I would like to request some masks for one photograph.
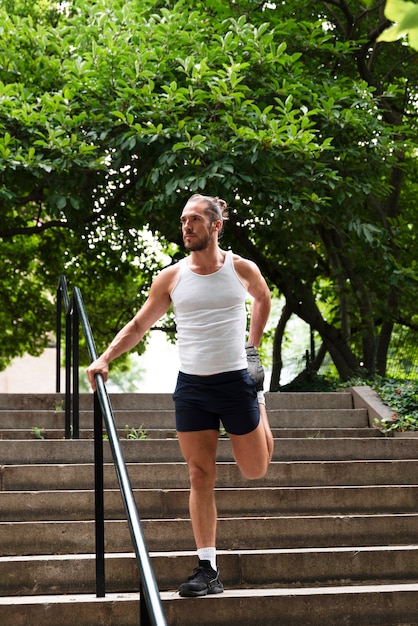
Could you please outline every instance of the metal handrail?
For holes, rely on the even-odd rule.
[[[155,577],[146,545],[141,524],[118,435],[113,412],[103,376],[98,373],[95,377],[97,391],[93,394],[94,410],[95,491],[96,543],[96,597],[105,597],[104,540],[104,487],[103,464],[103,444],[102,425],[104,421],[126,513],[140,575],[139,587],[140,595],[140,626],[167,626]],[[66,434],[72,434],[74,438],[78,438],[78,417],[79,397],[78,374],[78,328],[80,323],[83,330],[91,362],[98,357],[94,339],[79,288],[75,287],[70,298],[65,277],[61,276],[59,280],[57,295],[57,392],[60,391],[60,359],[62,300],[64,303],[66,322]],[[70,423],[70,406],[73,408],[72,425]],[[71,403],[71,363],[73,386]],[[74,407],[76,410],[74,420]]]

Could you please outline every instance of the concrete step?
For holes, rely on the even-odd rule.
[[[352,395],[350,391],[342,392],[308,393],[266,393],[266,404],[269,409],[299,409],[303,408],[314,409],[328,408],[349,409],[353,407]],[[64,409],[65,395],[61,393],[51,394],[24,394],[6,393],[0,395],[0,410],[4,409],[33,410],[38,409],[55,411]],[[123,393],[119,394],[110,394],[111,403],[114,410],[150,410],[173,409],[172,394]],[[93,395],[89,393],[80,395],[80,410],[91,410],[93,405]]]
[[[174,591],[197,564],[188,510],[188,473],[175,440],[172,394],[115,394],[111,398],[147,544],[150,550],[169,626],[207,624],[335,625],[363,626],[412,624],[412,616],[417,614],[418,547],[415,542],[418,515],[416,511],[418,457],[412,441],[385,438],[369,426],[374,424],[362,399],[346,392],[330,394],[267,394],[267,405],[276,440],[275,458],[265,478],[253,483],[242,478],[232,459],[229,439],[219,442],[217,493],[219,565],[227,590],[222,596],[182,600]],[[63,394],[9,394],[0,396],[0,551],[0,589],[0,625],[21,626],[85,626],[98,623],[127,626],[138,623],[138,573],[113,466],[110,462],[109,443],[105,443],[106,522],[105,527],[107,583],[110,595],[100,600],[90,595],[94,587],[94,548],[93,495],[92,394],[82,395],[80,419],[84,441],[62,441],[64,423]],[[142,441],[125,440],[125,427],[147,429],[152,436]],[[45,440],[36,440],[35,427],[45,429]],[[16,402],[24,412],[15,411]]]
[[[306,429],[335,428],[369,428],[369,423],[367,410],[363,409],[354,409],[270,409],[268,413],[270,425],[276,428],[295,428]]]
[[[317,439],[352,438],[361,438],[380,437],[384,436],[379,429],[365,427],[357,428],[347,428],[343,427],[339,428],[327,428],[272,428],[273,438],[278,439],[296,438]]]
[[[215,490],[219,517],[258,515],[263,516],[312,515],[316,514],[377,514],[394,512],[415,513],[417,509],[418,493],[418,485],[395,485],[397,486],[328,487],[219,488]],[[1,493],[0,521],[33,521],[94,519],[94,493],[90,490],[65,491],[8,491]],[[189,518],[188,500],[189,496],[189,489],[135,489],[134,494],[138,509],[143,518]],[[105,491],[105,515],[107,519],[125,519],[125,513],[119,489]]]
[[[317,626],[331,625],[336,626],[417,626],[418,603],[417,584],[400,585],[350,586],[325,588],[279,589],[270,590],[255,589],[250,592],[243,590],[227,590],[223,595],[224,602],[217,602],[218,596],[206,596],[204,606],[196,603],[200,600],[196,597],[188,607],[179,596],[170,597],[170,592],[162,593],[163,605],[168,623],[172,626],[196,626],[196,611],[199,616],[199,624],[223,626],[234,624],[242,626]]]
[[[63,437],[65,432],[65,415],[64,411],[42,410],[12,410],[9,409],[0,411],[0,428],[10,430],[17,429],[31,431],[36,428],[61,431],[61,437]],[[173,408],[169,410],[114,410],[114,416],[116,425],[124,432],[125,426],[139,428],[143,427],[147,429],[158,428],[175,430],[175,416]],[[79,423],[80,429],[93,429],[93,410],[82,410],[79,414]]]
[[[383,437],[363,438],[301,438],[280,439],[276,444],[273,456],[274,461],[355,460],[381,460],[418,459],[418,451],[415,440]],[[19,441],[0,441],[0,458],[5,466],[31,462],[36,464],[89,463],[94,458],[93,441],[89,440],[39,440],[35,441],[25,440]],[[146,463],[153,462],[179,462],[183,461],[178,441],[167,439],[122,440],[121,445],[125,460],[129,463],[136,462]],[[230,441],[222,438],[218,444],[217,461],[226,462],[233,460]],[[112,460],[108,442],[104,442],[104,455],[106,463]]]
[[[299,410],[304,408],[309,410],[328,409],[349,409],[353,408],[353,399],[351,391],[345,391],[341,392],[302,392],[266,393],[266,405],[268,409],[288,409]]]
[[[255,626],[321,626],[325,624],[335,626],[418,626],[418,583],[392,584],[280,589],[226,590],[222,595],[213,595],[202,598],[182,598],[170,591],[160,594],[168,626],[196,626],[197,620],[200,626]],[[139,605],[137,593],[115,593],[99,599],[93,594],[44,595],[19,598],[13,596],[0,598],[0,623],[5,626],[32,625],[43,626],[88,626],[95,624],[108,624],[114,626],[138,626]]]
[[[139,592],[134,593],[125,593],[107,594],[105,598],[98,598],[92,593],[87,594],[43,595],[14,597],[0,597],[0,623],[4,626],[90,626],[98,624],[116,626],[139,626]]]
[[[389,581],[398,583],[417,582],[418,560],[418,545],[386,547],[360,546],[345,548],[301,549],[287,549],[219,551],[217,559],[222,581],[228,589],[324,587],[337,585],[376,584]],[[82,554],[75,558],[70,555],[56,555],[0,558],[0,595],[5,596],[91,593],[95,591],[95,554]],[[176,590],[180,583],[184,581],[196,565],[196,554],[191,552],[174,552],[166,553],[152,552],[150,556],[159,591]],[[138,591],[139,574],[134,553],[107,554],[105,563],[106,579],[106,591],[113,592]],[[167,568],[168,558],[171,564]]]
[[[272,462],[265,477],[256,481],[258,488],[280,485],[289,487],[318,486],[417,485],[418,460],[370,461],[312,461]],[[0,466],[1,491],[17,491],[61,489],[94,489],[94,465],[90,463],[55,464],[33,464]],[[154,489],[189,488],[188,470],[185,463],[166,463],[128,463],[127,468],[131,483],[134,488]],[[248,487],[248,482],[241,474],[234,462],[217,464],[217,486]],[[113,464],[104,464],[105,488],[119,488]]]
[[[418,514],[379,514],[375,515],[319,515],[268,517],[242,517],[220,518],[218,522],[218,548],[227,550],[285,548],[382,545],[409,545],[416,534]],[[94,521],[18,522],[0,522],[0,556],[39,554],[73,554],[94,552]],[[175,546],[177,550],[193,550],[195,546],[189,519],[142,519],[142,525],[149,551],[169,551]],[[105,523],[106,552],[124,552],[132,550],[127,523],[122,520],[109,520]]]
[[[45,439],[48,440],[62,440],[65,438],[63,429],[52,429],[48,428],[32,427],[31,429],[27,428],[21,429],[0,429],[0,440],[5,440],[9,441],[14,440],[18,441],[27,440],[33,441]],[[176,429],[148,429],[142,432],[139,427],[130,427],[128,428],[117,428],[119,439],[138,440],[143,436],[147,439],[177,439]],[[79,440],[91,440],[95,437],[93,429],[84,429],[79,430]],[[137,429],[137,433],[133,432],[132,428]],[[370,429],[372,437],[374,429]],[[104,439],[107,432],[103,431]],[[365,432],[363,436],[368,436]],[[348,433],[354,431],[345,431]],[[362,430],[359,436],[362,436]]]
[[[375,428],[274,428],[273,426],[272,431],[273,437],[277,439],[286,438],[356,438],[383,437],[381,431]],[[49,429],[33,427],[22,429],[0,429],[0,440],[23,440],[50,439],[63,439],[64,435],[62,429]],[[167,429],[148,428],[144,431],[147,438],[154,439],[177,439],[176,429]],[[118,428],[118,435],[120,439],[136,439],[128,428]],[[95,432],[91,429],[86,429],[82,428],[79,433],[79,439],[93,439]]]
[[[362,408],[338,409],[269,409],[268,412],[271,428],[368,428],[369,426],[367,410]],[[42,410],[20,410],[2,409],[0,413],[0,428],[4,430],[27,430],[30,434],[33,429],[56,430],[61,432],[60,437],[64,437],[65,427],[65,415],[64,411]],[[173,408],[169,410],[114,410],[115,424],[123,431],[126,428],[141,428],[147,431],[157,428],[175,430],[175,416]],[[93,412],[84,410],[79,412],[79,425],[81,430],[93,428]]]
[[[0,394],[0,409],[28,410],[31,411],[35,410],[64,411],[65,405],[65,393],[60,393],[42,394],[24,393],[19,394],[13,393]],[[136,393],[117,393],[109,395],[113,410],[160,410],[173,409],[172,394]],[[80,410],[93,410],[93,393],[81,393],[79,405]]]

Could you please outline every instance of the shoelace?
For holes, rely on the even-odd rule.
[[[205,571],[204,567],[200,566],[198,566],[193,570],[193,574],[187,579],[190,581],[199,578],[203,578],[204,582],[207,584],[211,587],[214,582],[216,582],[217,576],[216,572],[214,578],[212,578],[210,573]]]

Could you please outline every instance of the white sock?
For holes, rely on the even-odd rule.
[[[265,406],[265,397],[264,392],[265,391],[261,390],[257,392],[257,399],[259,404],[264,404]]]
[[[209,560],[212,568],[213,570],[217,571],[216,552],[216,547],[204,547],[206,548],[201,548],[197,550],[197,552],[199,560]]]

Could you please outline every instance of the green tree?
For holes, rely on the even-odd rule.
[[[246,2],[160,2],[74,1],[64,13],[35,11],[29,16],[2,10],[3,35],[0,56],[0,154],[1,268],[9,269],[3,288],[3,333],[13,338],[2,349],[3,364],[17,352],[39,350],[52,327],[53,314],[48,306],[59,273],[66,272],[70,282],[81,284],[101,347],[142,302],[152,274],[164,261],[141,243],[140,233],[145,226],[156,234],[175,260],[180,253],[178,214],[187,196],[197,191],[224,196],[233,207],[224,242],[257,261],[272,286],[286,297],[285,316],[294,313],[306,321],[321,339],[320,356],[328,350],[342,378],[347,378],[363,364],[366,371],[383,370],[394,322],[416,328],[416,310],[411,296],[416,290],[415,204],[416,189],[416,62],[401,43],[379,44],[377,38],[387,25],[381,1],[370,7],[344,1],[304,3],[297,0],[277,6]],[[275,344],[275,386],[279,381],[280,347]],[[36,319],[36,346],[25,309]],[[16,250],[22,253],[21,268],[16,271]],[[27,306],[12,307],[12,296]]]
[[[396,23],[384,30],[382,34],[379,36],[378,41],[384,41],[393,42],[403,37],[408,36],[409,45],[413,48],[418,51],[418,5],[413,2],[401,0],[386,0],[385,11],[385,16]]]

